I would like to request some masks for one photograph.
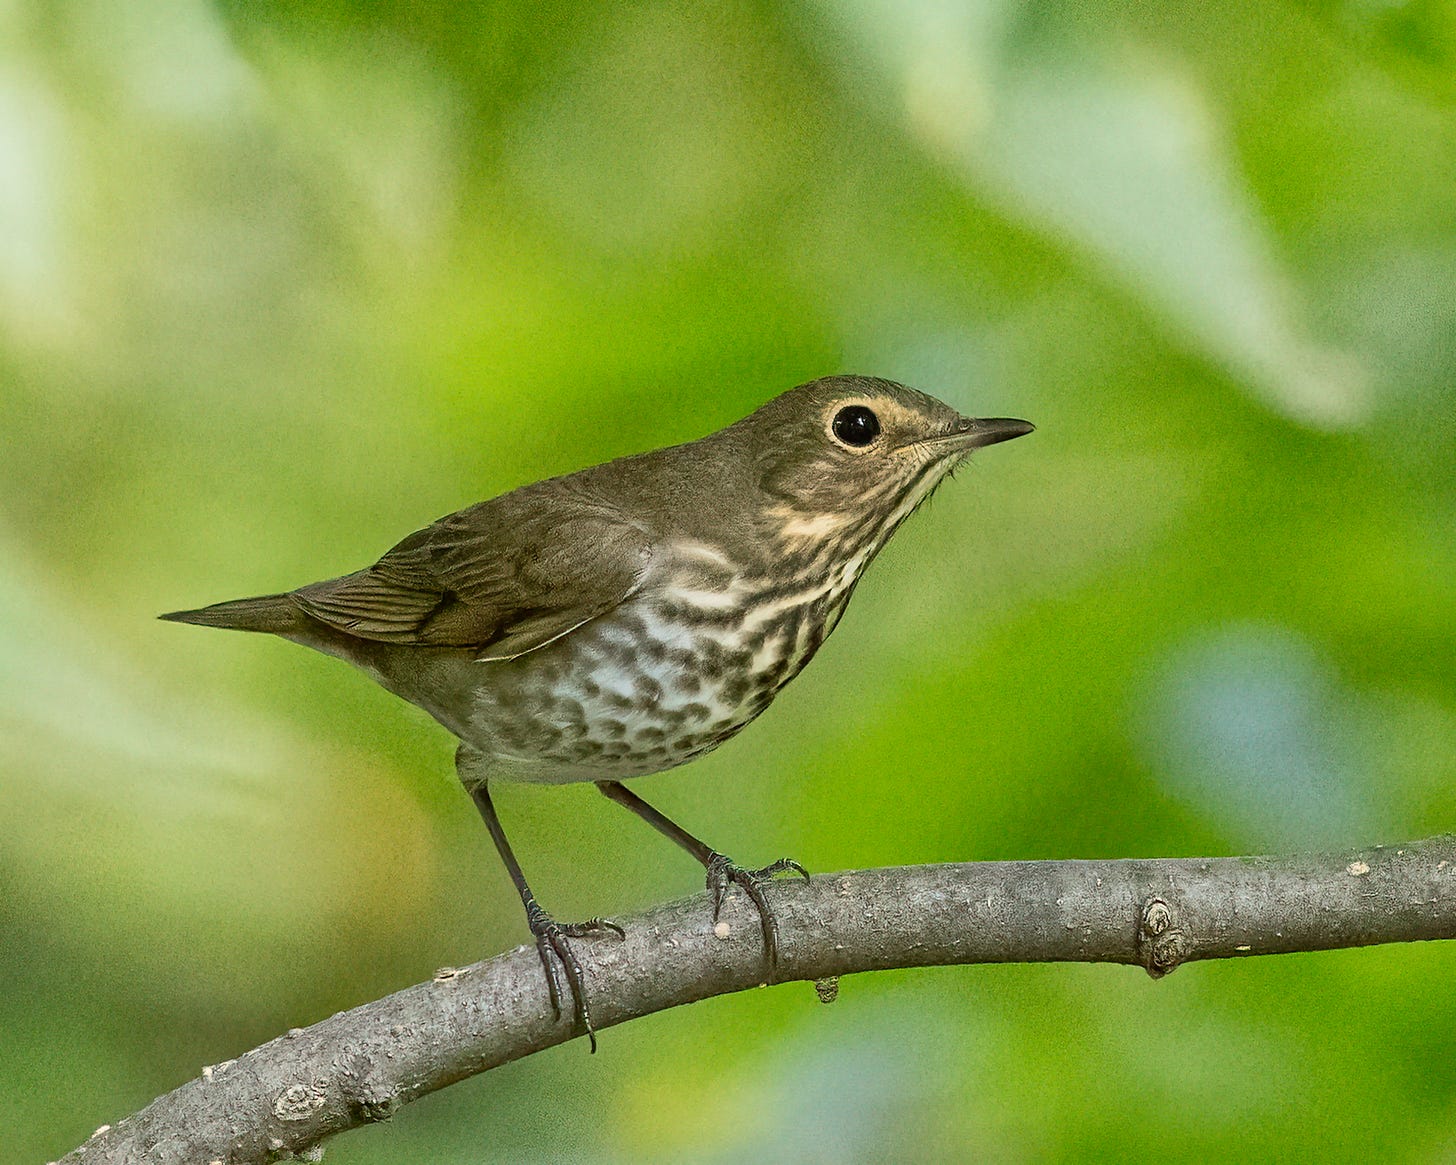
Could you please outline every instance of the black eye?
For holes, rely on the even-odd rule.
[[[857,404],[841,409],[835,416],[832,423],[832,430],[835,436],[846,445],[861,447],[869,445],[881,433],[880,424],[874,412],[868,408]]]

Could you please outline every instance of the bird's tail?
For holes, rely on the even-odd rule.
[[[284,634],[298,631],[306,625],[306,617],[288,594],[275,594],[223,602],[199,609],[166,613],[159,616],[162,620],[244,631]]]

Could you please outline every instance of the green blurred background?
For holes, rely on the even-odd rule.
[[[1456,11],[1442,2],[1027,3],[858,0],[573,6],[497,3],[0,0],[0,1123],[0,1160],[43,1161],[210,1065],[284,1031],[524,940],[519,905],[452,770],[445,731],[336,662],[275,641],[158,624],[153,614],[353,570],[432,517],[530,480],[718,428],[789,385],[845,369],[911,382],[969,412],[1032,418],[1036,437],[984,453],[895,539],[818,661],[748,733],[705,760],[636,787],[716,845],[748,862],[792,853],[813,870],[978,858],[1222,854],[1397,840],[1451,829],[1456,730]],[[713,1002],[607,1031],[598,1058],[574,1043],[463,1084],[329,1145],[333,1162],[1301,1159],[1456,1160],[1456,947],[1432,945],[1191,966],[1158,985],[1128,967],[989,967],[859,977],[827,1008],[802,983]],[[543,901],[559,916],[624,913],[698,887],[697,867],[588,788],[505,789],[500,807]]]

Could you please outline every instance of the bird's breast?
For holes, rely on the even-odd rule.
[[[636,596],[555,644],[502,665],[501,682],[483,693],[477,719],[494,737],[496,754],[511,758],[526,779],[564,781],[634,776],[673,767],[710,751],[754,719],[813,656],[844,609],[863,564],[846,559],[830,571],[776,578],[770,573],[733,569],[719,552],[702,552],[645,584]]]

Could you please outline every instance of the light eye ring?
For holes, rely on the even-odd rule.
[[[861,404],[852,404],[839,408],[830,422],[830,431],[836,441],[847,448],[861,450],[871,446],[883,432],[878,416],[871,408]]]

